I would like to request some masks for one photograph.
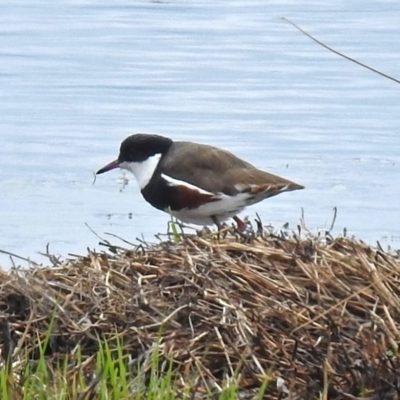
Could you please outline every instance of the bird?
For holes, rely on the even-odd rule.
[[[182,222],[202,226],[215,225],[220,229],[225,221],[231,218],[236,222],[239,231],[244,231],[247,226],[237,215],[247,207],[284,192],[305,189],[302,185],[258,169],[254,166],[226,150],[209,145],[186,141],[175,141],[170,138],[156,134],[136,133],[125,138],[121,143],[118,158],[97,171],[96,176],[117,168],[130,171],[135,177],[142,195],[147,202],[157,209],[169,213]]]

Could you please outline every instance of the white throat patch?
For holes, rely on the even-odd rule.
[[[127,170],[134,174],[139,187],[141,190],[144,189],[151,179],[159,163],[162,154],[156,154],[141,162],[122,162],[119,168]]]

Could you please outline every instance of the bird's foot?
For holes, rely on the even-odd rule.
[[[256,236],[256,235],[251,225],[246,223],[236,216],[233,218],[237,224],[236,232],[243,238],[247,240],[254,240]]]
[[[228,228],[227,224],[219,222],[217,218],[218,217],[212,217],[212,219],[214,223],[217,227],[217,235],[218,239],[225,238],[229,229],[226,228]]]
[[[237,224],[237,229],[242,232],[246,230],[248,225],[238,217],[236,216],[233,217],[234,220]]]

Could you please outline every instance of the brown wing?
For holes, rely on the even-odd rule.
[[[280,177],[257,169],[252,165],[230,153],[230,152],[207,145],[201,145],[188,142],[175,142],[170,149],[167,158],[162,160],[160,166],[163,170],[165,174],[173,178],[187,182],[211,193],[223,193],[228,195],[232,195],[242,192],[247,192],[256,195],[266,191],[270,193],[269,197],[285,191],[295,190],[304,188],[302,186]]]
[[[247,192],[256,197],[264,198],[271,197],[284,192],[302,189],[305,187],[281,177],[256,169],[243,168],[241,169],[237,169],[233,171],[228,171],[225,175],[225,179],[236,182],[234,187],[241,192]]]

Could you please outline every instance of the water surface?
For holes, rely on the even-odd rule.
[[[141,236],[152,241],[155,233],[166,231],[168,216],[154,209],[143,200],[132,176],[122,191],[122,172],[116,171],[100,176],[93,186],[93,172],[116,157],[122,139],[134,132],[156,132],[177,139],[204,142],[229,149],[257,166],[305,185],[306,190],[281,195],[250,208],[244,214],[254,218],[257,211],[265,222],[280,227],[287,222],[294,227],[299,221],[303,207],[308,228],[315,232],[330,227],[334,207],[338,207],[335,234],[346,227],[349,233],[369,242],[400,248],[400,152],[399,85],[351,63],[321,48],[281,19],[286,16],[332,47],[400,79],[400,5],[393,1],[336,2],[329,4],[295,1],[203,1],[198,3],[183,1],[116,1],[106,5],[99,1],[73,1],[58,3],[5,0],[0,6],[0,248],[43,262],[39,254],[49,243],[50,251],[58,254],[85,253],[87,247],[98,247],[98,238],[86,227],[85,222],[101,235],[108,231],[132,241]],[[0,256],[0,263],[4,269],[11,264],[7,256]]]

